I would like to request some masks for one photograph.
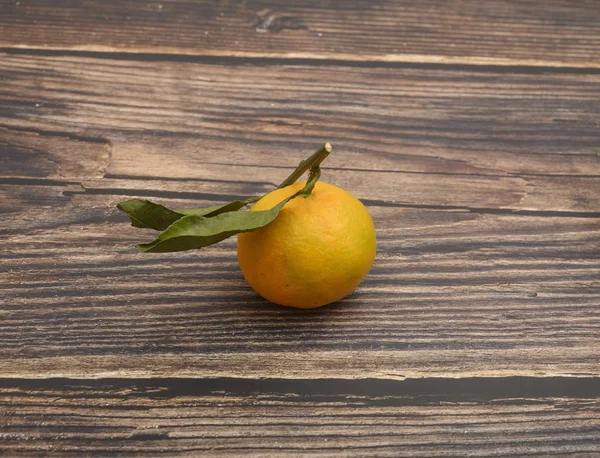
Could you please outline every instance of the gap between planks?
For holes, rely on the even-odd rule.
[[[0,387],[19,387],[27,389],[59,389],[83,387],[87,389],[112,387],[117,388],[126,388],[133,385],[146,388],[161,387],[160,398],[170,398],[182,396],[198,396],[219,392],[240,395],[262,394],[279,392],[292,393],[299,395],[321,395],[342,397],[349,395],[382,398],[388,396],[431,397],[430,402],[461,400],[490,400],[512,398],[579,398],[594,399],[600,397],[600,377],[579,375],[581,376],[541,376],[473,377],[375,378],[293,378],[191,377],[165,377],[143,378],[138,377],[98,378],[55,377],[39,378],[0,378]]]
[[[405,54],[376,55],[364,54],[324,53],[301,52],[287,53],[249,52],[237,52],[205,51],[201,53],[165,47],[157,47],[139,48],[135,50],[114,48],[109,46],[81,45],[65,48],[48,46],[42,48],[25,45],[14,45],[9,47],[0,47],[0,53],[19,55],[32,55],[52,57],[68,56],[119,60],[142,61],[167,61],[205,63],[211,64],[290,65],[339,66],[378,68],[379,67],[396,68],[438,69],[478,71],[504,73],[520,73],[533,74],[553,72],[559,73],[600,74],[600,62],[565,63],[557,61],[526,59],[512,59],[477,57],[417,55]]]

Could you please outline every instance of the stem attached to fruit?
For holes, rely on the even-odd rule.
[[[321,175],[321,170],[318,165],[315,167],[310,167],[309,178],[301,192],[301,195],[310,196],[316,183]]]
[[[320,163],[328,157],[332,149],[330,143],[326,143],[307,159],[303,161],[285,181],[279,185],[278,189],[294,184],[305,172],[309,172],[307,181],[304,187],[293,195],[286,198],[272,209],[255,212],[238,212],[242,207],[259,200],[264,196],[251,197],[243,201],[237,200],[224,204],[201,209],[187,209],[175,211],[146,200],[134,199],[119,203],[118,208],[129,216],[133,226],[154,229],[162,231],[153,242],[137,245],[141,252],[166,252],[196,249],[218,242],[238,233],[251,231],[263,227],[273,221],[288,201],[296,197],[309,197],[321,175]]]
[[[308,169],[309,173],[309,179],[303,191],[308,190],[305,192],[309,195],[318,179],[318,175],[310,187],[309,185],[318,169],[318,174],[320,177],[320,171],[319,167],[321,163],[331,152],[332,148],[329,143],[325,143],[323,146],[307,159],[300,162],[298,166],[291,175],[278,186],[278,189],[294,184]]]

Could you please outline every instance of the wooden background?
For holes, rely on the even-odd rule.
[[[596,456],[600,451],[600,12],[597,0],[501,1],[333,1],[233,0],[85,1],[1,0],[0,9],[0,453],[7,456],[164,455],[326,456],[547,455]],[[257,297],[245,283],[237,265],[234,239],[195,253],[139,254],[132,245],[153,235],[132,228],[114,204],[135,195],[174,206],[199,206],[267,192],[325,140],[335,147],[323,173],[326,180],[350,190],[368,205],[378,229],[378,256],[372,272],[351,298],[314,312],[279,308]]]

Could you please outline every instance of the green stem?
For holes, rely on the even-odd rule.
[[[321,163],[330,153],[332,149],[331,145],[326,142],[323,146],[307,159],[300,162],[300,163],[293,173],[276,188],[279,189],[293,184],[308,170],[312,171],[318,169]],[[312,191],[313,184],[310,190]],[[309,181],[311,179],[309,175]]]
[[[301,195],[310,196],[316,183],[321,175],[321,170],[318,164],[315,168],[311,167],[310,169],[309,178],[306,183],[304,187],[301,191]]]
[[[320,165],[328,156],[332,150],[330,143],[325,143],[322,147],[305,160],[301,161],[299,165],[289,177],[276,188],[279,189],[294,184],[308,169],[309,173],[308,179],[302,190],[298,191],[294,196],[310,196],[316,183],[319,179],[321,175]],[[253,203],[259,201],[263,196],[248,197],[244,202],[247,204]]]

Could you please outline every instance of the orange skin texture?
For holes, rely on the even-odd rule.
[[[238,234],[238,259],[243,275],[254,290],[265,299],[280,305],[301,308],[315,308],[340,300],[352,292],[366,276],[373,264],[376,251],[376,234],[372,219],[367,209],[359,200],[339,187],[318,181],[310,197],[296,197],[287,203],[273,222],[253,232]],[[251,211],[268,210],[304,187],[304,183],[298,183],[267,194],[252,207]]]

